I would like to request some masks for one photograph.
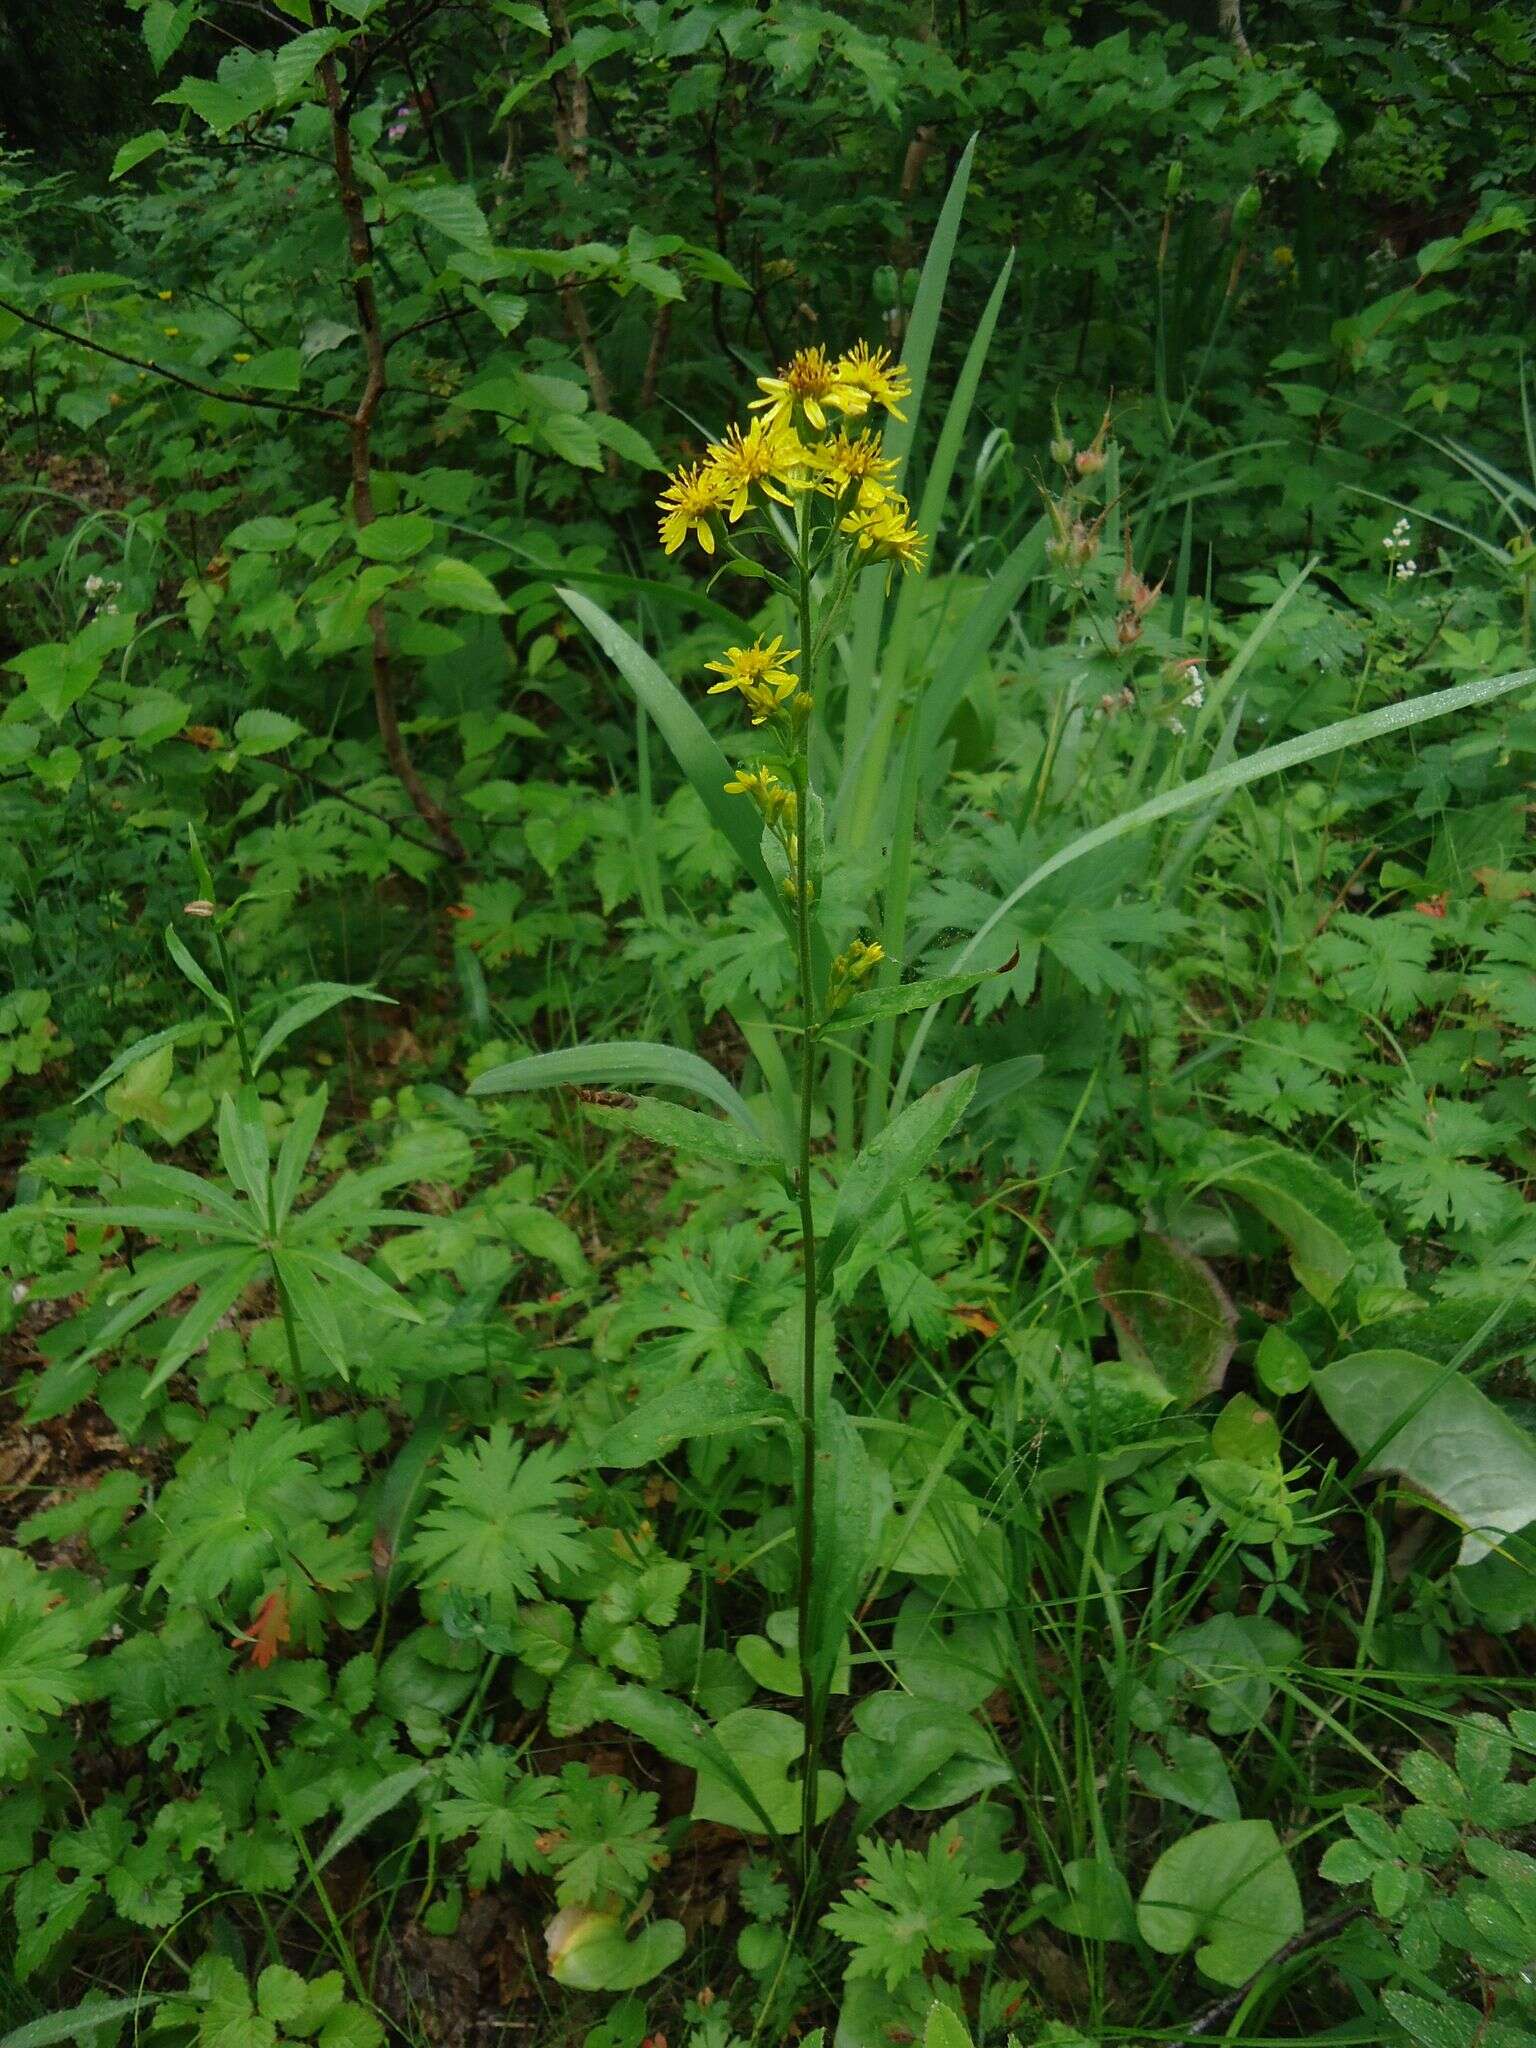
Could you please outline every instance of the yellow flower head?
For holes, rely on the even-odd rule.
[[[798,678],[785,664],[796,657],[798,649],[783,649],[780,635],[765,644],[760,640],[748,648],[730,647],[723,660],[706,663],[706,667],[723,679],[710,687],[709,695],[739,690],[752,715],[752,723],[759,726],[776,713],[799,688]]]
[[[837,381],[847,391],[863,393],[867,404],[871,401],[881,406],[895,419],[905,421],[905,416],[899,409],[901,402],[910,396],[910,377],[905,365],[892,362],[889,350],[882,348],[872,350],[861,341],[840,357],[836,366]]]
[[[169,302],[173,297],[173,292],[169,290],[163,290],[157,293],[158,299],[163,302]]]
[[[244,351],[233,351],[232,358],[234,363],[242,365],[249,363],[252,359],[251,353]]]
[[[731,522],[738,520],[749,510],[754,489],[784,506],[792,504],[785,488],[799,479],[806,465],[806,453],[793,432],[765,418],[753,420],[745,432],[733,424],[722,442],[711,445],[705,465]]]
[[[822,489],[829,495],[841,498],[853,483],[858,485],[858,503],[873,506],[888,495],[888,483],[898,466],[895,460],[883,456],[880,434],[865,431],[851,438],[844,428],[814,449],[814,460],[823,477]]]
[[[783,784],[771,768],[740,768],[734,778],[723,785],[726,793],[747,795],[754,801],[767,824],[774,830],[785,824],[792,832],[795,825],[797,805],[795,791]]]
[[[868,408],[869,394],[840,380],[838,370],[820,345],[798,350],[777,376],[758,378],[758,387],[766,395],[750,403],[753,410],[764,410],[770,426],[792,426],[797,408],[817,434],[826,432],[828,407],[850,416],[862,415]]]
[[[690,531],[695,531],[704,553],[712,555],[716,550],[716,540],[712,521],[723,512],[725,501],[719,481],[709,464],[681,468],[672,478],[656,502],[663,515],[659,523],[660,536],[665,552],[670,556],[682,546]]]
[[[926,543],[911,519],[909,501],[897,494],[889,494],[872,504],[858,504],[840,521],[840,530],[851,537],[858,551],[870,561],[899,564],[904,571],[922,568]]]
[[[835,957],[830,966],[829,999],[832,1009],[839,1007],[860,983],[868,979],[886,956],[880,943],[854,939],[846,950]]]

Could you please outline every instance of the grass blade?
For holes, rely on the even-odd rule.
[[[761,888],[788,932],[790,923],[782,895],[775,886],[761,857],[761,825],[755,807],[725,795],[724,784],[733,777],[731,765],[692,707],[656,662],[606,611],[576,591],[562,585],[557,593],[592,635],[646,709],[719,832],[731,846],[746,873]]]
[[[1250,784],[1299,765],[1397,733],[1419,723],[1471,709],[1522,688],[1536,686],[1536,668],[1529,668],[1412,698],[1314,730],[1167,790],[1119,817],[1078,836],[1036,868],[1005,897],[972,936],[955,962],[955,972],[964,971],[985,940],[1017,903],[1071,863],[1161,819],[1224,797]],[[893,1097],[893,1112],[904,1102],[923,1044],[937,1014],[937,1005],[925,1012],[911,1043]]]

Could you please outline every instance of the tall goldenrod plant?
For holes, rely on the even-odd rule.
[[[820,347],[801,349],[777,375],[760,378],[749,425],[732,425],[699,462],[674,474],[659,500],[661,543],[670,555],[693,537],[707,557],[744,563],[793,605],[798,646],[786,647],[781,635],[728,649],[708,665],[711,695],[735,693],[760,742],[757,760],[724,784],[727,792],[757,806],[765,836],[765,854],[791,909],[799,1014],[800,1056],[794,1179],[800,1227],[804,1287],[800,1421],[798,1640],[805,1737],[801,1859],[808,1860],[816,1817],[817,1769],[827,1688],[814,1669],[812,1617],[817,1465],[817,1247],[812,1195],[812,1141],[821,1024],[841,1008],[884,958],[881,945],[857,938],[819,977],[812,937],[812,908],[819,882],[820,807],[812,782],[810,741],[817,685],[829,643],[864,567],[885,563],[888,576],[922,567],[925,546],[906,499],[890,486],[897,464],[885,456],[875,419],[883,413],[899,419],[911,382],[887,351],[860,344],[834,360]]]

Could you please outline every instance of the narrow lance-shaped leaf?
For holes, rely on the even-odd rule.
[[[624,1103],[587,1103],[584,1112],[594,1122],[622,1133],[639,1137],[688,1157],[701,1158],[719,1164],[781,1171],[782,1160],[766,1143],[753,1136],[738,1123],[703,1114],[651,1097],[638,1097]]]
[[[718,1361],[706,1365],[689,1380],[656,1394],[608,1429],[591,1454],[595,1466],[631,1469],[653,1463],[669,1455],[682,1441],[752,1429],[755,1433],[793,1420],[790,1406],[749,1367]]]
[[[698,1055],[658,1043],[639,1041],[610,1041],[577,1046],[496,1066],[476,1076],[467,1092],[474,1097],[568,1085],[622,1087],[630,1083],[673,1086],[704,1097],[726,1111],[746,1133],[761,1142],[761,1134],[749,1108],[728,1080]]]
[[[97,1078],[75,1098],[76,1105],[88,1100],[108,1087],[135,1065],[163,1047],[183,1043],[200,1036],[206,1027],[201,1019],[191,1019],[181,1023],[164,1028],[135,1041],[116,1056]]]
[[[217,1126],[220,1158],[228,1178],[266,1218],[269,1187],[270,1148],[260,1102],[252,1088],[242,1088],[238,1097],[226,1096],[221,1100]]]
[[[228,1313],[243,1292],[260,1278],[267,1262],[259,1252],[236,1254],[221,1272],[210,1273],[204,1281],[199,1299],[178,1321],[173,1336],[160,1355],[144,1391],[146,1398],[160,1389],[189,1358],[207,1343],[221,1319]]]
[[[227,997],[217,989],[205,971],[189,951],[172,926],[168,925],[164,934],[166,946],[174,961],[186,978],[209,1002],[225,1021],[232,1021],[232,1011]]]
[[[605,610],[575,590],[560,586],[558,594],[591,633],[644,706],[715,825],[735,853],[745,873],[762,889],[787,931],[791,925],[782,893],[776,888],[762,860],[760,849],[761,826],[756,808],[726,795],[724,786],[734,773],[729,762],[688,701],[654,660]]]
[[[822,1021],[822,1032],[858,1026],[875,1019],[902,1015],[969,991],[994,975],[1011,971],[1018,958],[1016,951],[1012,960],[996,968],[922,979],[857,993]]]
[[[287,1006],[265,1031],[253,1055],[253,1071],[259,1072],[266,1061],[294,1033],[346,1000],[355,999],[380,1004],[392,1004],[394,1000],[366,986],[334,983],[319,983],[306,986],[294,992]]]
[[[824,1282],[829,1281],[836,1267],[861,1232],[878,1217],[929,1162],[962,1117],[976,1085],[979,1069],[973,1066],[937,1085],[893,1120],[853,1161],[841,1183],[831,1226],[819,1250],[818,1269]]]
[[[280,1230],[287,1219],[301,1182],[304,1167],[318,1137],[328,1100],[328,1091],[322,1086],[313,1092],[301,1106],[282,1141],[271,1181],[272,1223],[274,1230]]]

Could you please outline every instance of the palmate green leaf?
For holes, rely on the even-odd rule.
[[[526,1874],[538,1861],[538,1838],[558,1823],[558,1781],[523,1770],[510,1749],[488,1744],[476,1752],[448,1758],[442,1773],[448,1791],[437,1799],[434,1812],[445,1839],[472,1833],[475,1838],[464,1863],[467,1878],[474,1887],[483,1889],[498,1882],[507,1863],[519,1874]]]
[[[0,1549],[0,1781],[23,1778],[32,1762],[31,1736],[43,1730],[48,1718],[59,1714],[81,1698],[86,1689],[78,1676],[92,1632],[84,1612],[61,1599],[55,1580],[15,1549]]]
[[[925,1167],[964,1115],[980,1072],[973,1066],[934,1087],[892,1121],[850,1164],[839,1189],[832,1223],[818,1251],[818,1270],[825,1284],[858,1236]]]
[[[1016,904],[1070,864],[1164,818],[1220,800],[1257,781],[1348,748],[1357,748],[1429,720],[1453,715],[1536,685],[1536,668],[1527,668],[1492,678],[1471,682],[1406,700],[1323,727],[1224,766],[1160,794],[1112,820],[1078,836],[1029,873],[1000,902],[970,938],[958,959],[957,970],[965,966]],[[927,1010],[908,1050],[893,1098],[898,1107],[905,1097],[939,1006]]]
[[[569,1454],[545,1444],[523,1454],[504,1421],[469,1444],[448,1447],[433,1485],[437,1504],[423,1513],[408,1556],[423,1578],[457,1592],[489,1600],[495,1613],[510,1616],[514,1599],[531,1597],[538,1591],[538,1572],[578,1568],[585,1557],[578,1522],[564,1510],[574,1491]]]
[[[981,1907],[988,1885],[971,1869],[963,1845],[956,1854],[954,1823],[930,1839],[924,1852],[870,1838],[859,1847],[865,1875],[861,1888],[847,1890],[821,1923],[853,1947],[847,1971],[848,1978],[877,1977],[892,1991],[922,1968],[929,1954],[973,1959],[991,1952],[992,1942],[973,1917]]]
[[[1412,1490],[1441,1507],[1465,1531],[1458,1562],[1469,1566],[1487,1555],[1501,1538],[1536,1523],[1536,1439],[1459,1371],[1403,1350],[1359,1352],[1316,1373],[1313,1385],[1334,1424],[1355,1449],[1367,1474],[1398,1474]]]

